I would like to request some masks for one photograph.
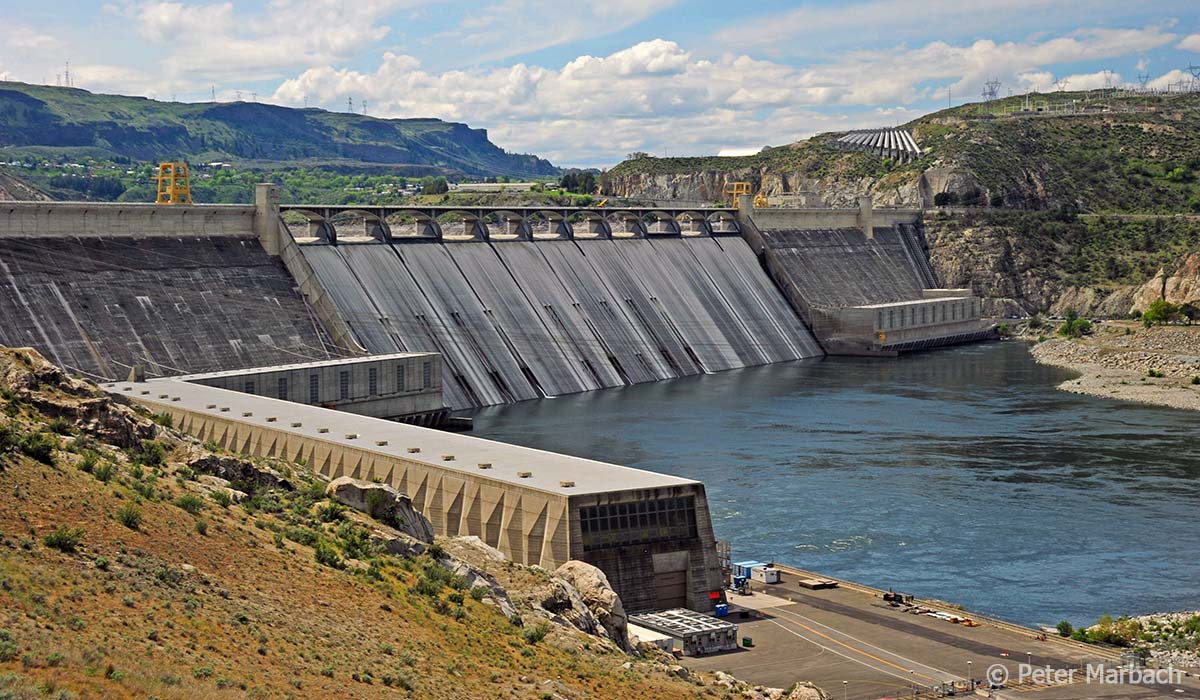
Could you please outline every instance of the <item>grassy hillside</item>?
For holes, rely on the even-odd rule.
[[[932,183],[934,195],[946,189],[952,194],[948,204],[1024,209],[1051,209],[1067,206],[1089,212],[1174,213],[1200,210],[1200,94],[1103,98],[1097,93],[1059,93],[1038,98],[1056,105],[1077,103],[1078,114],[1017,114],[1024,97],[1014,97],[994,102],[985,110],[975,103],[937,112],[905,124],[925,153],[913,163],[898,164],[871,154],[842,151],[833,145],[840,133],[826,134],[745,157],[643,158],[623,162],[605,174],[609,191],[638,197],[637,182],[647,176],[700,176],[706,173],[735,174],[775,193],[779,182],[815,181],[822,190],[865,189],[884,194],[907,187],[909,199],[916,199],[922,174],[936,168],[955,175],[948,184]]]
[[[627,656],[606,640],[546,620],[514,595],[519,615],[510,618],[426,554],[414,557],[385,554],[370,539],[378,524],[334,506],[303,465],[259,461],[255,470],[273,469],[286,483],[234,482],[249,498],[234,504],[188,465],[213,453],[138,410],[113,401],[88,384],[66,377],[31,351],[0,349],[0,585],[0,699],[364,698],[692,698],[705,691],[703,679],[683,680],[656,659]],[[545,571],[499,562],[495,576],[510,589],[535,587],[550,577]]]
[[[156,162],[166,160],[253,162],[258,168],[287,163],[376,166],[434,166],[445,174],[531,176],[558,173],[550,163],[534,156],[508,154],[488,140],[486,131],[435,119],[381,119],[357,114],[328,112],[320,109],[296,109],[257,103],[177,103],[122,96],[94,94],[84,90],[7,82],[0,85],[0,156],[68,157]]]

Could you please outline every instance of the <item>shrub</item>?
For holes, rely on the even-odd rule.
[[[1193,385],[1200,385],[1200,375],[1197,375],[1192,377],[1190,383]]]
[[[1059,634],[1063,637],[1070,637],[1074,630],[1072,625],[1068,620],[1063,620],[1058,623],[1057,628]]]
[[[314,558],[319,563],[337,569],[342,569],[344,566],[344,562],[334,546],[323,540],[317,542],[314,551]]]
[[[142,440],[132,457],[134,462],[140,464],[153,467],[162,465],[165,461],[166,449],[162,442],[155,440]]]
[[[209,666],[202,666],[193,668],[193,677],[197,679],[204,679],[212,677],[214,674],[214,670]]]
[[[340,503],[334,502],[329,502],[321,505],[318,509],[317,514],[321,522],[331,523],[343,520],[345,516],[346,507]]]
[[[138,530],[142,521],[142,515],[139,509],[132,503],[127,503],[120,508],[116,513],[116,519],[127,527],[133,530]]]
[[[113,476],[116,471],[116,467],[115,463],[108,461],[104,461],[93,468],[92,475],[102,482],[108,482]]]
[[[78,468],[85,473],[93,473],[99,461],[99,455],[95,452],[88,449],[83,455],[78,465]]]
[[[60,551],[66,553],[74,553],[84,536],[84,530],[80,527],[71,528],[65,525],[61,525],[56,529],[44,537],[43,542],[46,546]]]
[[[484,586],[475,586],[470,591],[471,598],[477,601],[481,601],[489,592],[488,588]]]
[[[48,465],[54,465],[53,452],[60,447],[58,439],[52,435],[44,432],[27,433],[21,438],[19,446],[21,451],[31,458]]]
[[[184,510],[193,515],[198,515],[204,506],[202,499],[197,495],[189,493],[180,497],[174,502],[176,506]]]
[[[12,424],[8,423],[0,427],[0,453],[9,452],[18,449],[20,442],[20,434]]]
[[[531,627],[525,627],[521,633],[523,639],[530,645],[536,645],[545,638],[549,631],[549,626],[546,622],[542,621]]]
[[[1004,337],[1012,336],[1012,332],[1008,323],[1003,322],[998,325],[997,330],[997,335]]]
[[[16,659],[18,650],[16,643],[11,634],[8,630],[0,629],[0,662],[8,662]]]
[[[169,413],[161,412],[154,415],[151,419],[156,423],[164,427],[171,428],[173,427],[173,420]]]
[[[1079,338],[1085,335],[1090,335],[1093,331],[1091,322],[1086,319],[1079,318],[1077,312],[1072,309],[1066,312],[1065,316],[1065,320],[1058,330],[1058,334],[1064,337],[1073,338]]]
[[[1147,377],[1154,378],[1161,378],[1165,377],[1165,373],[1163,371],[1154,369],[1147,370]]]
[[[211,499],[223,508],[228,508],[232,503],[232,498],[228,492],[224,490],[217,490],[211,493]]]
[[[283,531],[284,537],[298,543],[306,546],[315,547],[319,540],[318,534],[311,529],[299,526],[288,526]]]
[[[67,420],[62,417],[56,417],[48,423],[48,426],[51,431],[57,434],[66,436],[72,434],[72,426]]]
[[[202,518],[198,518],[195,523],[195,530],[198,534],[202,536],[206,536],[208,531],[208,522]]]
[[[376,548],[373,544],[367,531],[349,522],[342,522],[337,529],[338,542],[347,557],[353,559],[366,559],[376,554]]]

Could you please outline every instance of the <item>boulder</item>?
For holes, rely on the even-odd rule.
[[[802,683],[797,683],[786,697],[786,700],[830,700],[830,695],[820,688],[807,681]]]
[[[390,485],[359,480],[349,477],[339,477],[330,483],[326,490],[326,495],[348,507],[354,509],[415,538],[424,543],[432,543],[434,535],[431,523],[425,516],[414,508],[410,497]]]
[[[195,473],[219,477],[238,489],[249,492],[265,488],[278,488],[290,491],[296,490],[294,485],[276,471],[267,467],[258,465],[238,457],[208,453],[189,461],[188,465]]]
[[[564,563],[553,574],[570,584],[575,590],[605,634],[625,651],[630,651],[627,627],[628,620],[619,596],[612,587],[603,571],[592,565],[581,561],[573,560]]]
[[[564,579],[552,577],[544,588],[539,589],[539,594],[535,599],[536,605],[549,614],[553,622],[575,628],[588,634],[603,637],[607,635],[575,588]]]

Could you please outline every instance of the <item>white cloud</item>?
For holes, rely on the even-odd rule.
[[[271,99],[284,104],[323,104],[338,108],[350,97],[369,100],[374,116],[433,116],[489,128],[495,141],[511,149],[537,153],[568,165],[611,163],[630,150],[695,154],[789,142],[819,131],[902,123],[919,115],[913,103],[935,96],[928,83],[953,81],[955,95],[975,95],[988,77],[997,76],[1007,87],[1052,90],[1054,75],[1045,68],[1054,64],[1138,53],[1173,41],[1173,37],[1157,28],[1125,30],[1097,29],[1034,41],[998,43],[985,39],[961,46],[936,41],[917,48],[851,52],[819,65],[798,67],[731,54],[709,59],[697,56],[671,41],[656,38],[603,57],[581,56],[556,69],[523,64],[442,72],[427,71],[415,57],[388,53],[374,73],[317,66],[282,84]],[[1073,89],[1104,86],[1104,75],[1100,73],[1069,77]]]
[[[1200,33],[1185,37],[1178,45],[1178,48],[1189,51],[1200,52]]]

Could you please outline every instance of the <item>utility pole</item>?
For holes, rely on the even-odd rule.
[[[353,101],[352,97],[348,95],[347,100],[347,108],[348,112],[352,113],[354,112]]]

